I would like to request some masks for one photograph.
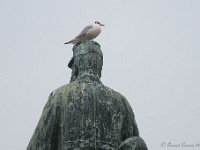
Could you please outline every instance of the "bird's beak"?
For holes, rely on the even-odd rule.
[[[100,26],[105,26],[105,25],[100,23]]]

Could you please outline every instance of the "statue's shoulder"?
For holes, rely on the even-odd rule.
[[[126,99],[122,94],[116,91],[111,88],[104,85],[103,85],[106,90],[112,94],[112,95],[121,99]]]
[[[73,82],[72,83],[66,84],[56,89],[50,93],[50,97],[54,98],[52,97],[59,97],[57,96],[65,94],[76,88],[77,84],[78,83]]]

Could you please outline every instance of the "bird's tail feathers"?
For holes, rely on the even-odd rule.
[[[69,44],[74,42],[76,40],[74,39],[65,43],[63,44]]]

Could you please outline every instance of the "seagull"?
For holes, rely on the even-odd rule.
[[[95,21],[94,23],[85,27],[81,32],[82,33],[80,33],[73,39],[68,42],[64,43],[65,44],[71,44],[69,43],[75,44],[79,42],[85,41],[88,40],[92,40],[98,36],[101,32],[101,26],[105,26],[98,21]]]

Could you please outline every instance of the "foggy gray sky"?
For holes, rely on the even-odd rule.
[[[64,45],[63,43],[70,40],[80,32],[85,26],[90,24],[97,20],[105,24],[101,34],[95,39],[101,46],[104,56],[104,64],[102,74],[102,82],[106,85],[119,92],[127,98],[133,108],[139,128],[141,136],[145,141],[150,150],[162,150],[161,143],[165,142],[175,144],[186,142],[188,144],[200,144],[200,122],[199,118],[200,114],[200,11],[200,0],[132,0],[116,1],[112,0],[108,1],[87,0],[81,1],[75,0],[51,1],[47,0],[39,1],[11,1],[1,0],[0,3],[0,65],[0,86],[1,94],[0,117],[1,121],[0,128],[0,148],[3,150],[22,150],[26,148],[38,122],[44,106],[50,93],[57,88],[65,84],[69,83],[71,72],[67,65],[72,56],[72,49],[73,45]],[[167,148],[175,150],[181,148]]]

